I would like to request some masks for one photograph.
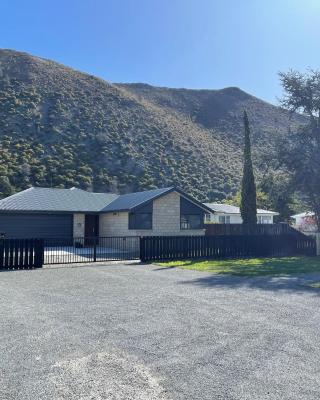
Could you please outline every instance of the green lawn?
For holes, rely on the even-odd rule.
[[[311,283],[309,286],[316,289],[320,289],[320,282],[313,282],[315,283]]]
[[[305,273],[320,272],[320,257],[285,257],[281,258],[261,258],[217,260],[182,260],[156,263],[163,267],[177,267],[185,269],[195,270],[215,273],[218,274],[227,274],[252,277],[266,275],[285,275],[301,273]]]

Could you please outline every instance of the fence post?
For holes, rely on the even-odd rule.
[[[143,249],[143,245],[144,237],[139,237],[139,257],[141,261],[141,262],[145,262],[145,258]]]
[[[93,258],[94,260],[92,261],[96,262],[97,260],[97,237],[95,237],[94,240]]]
[[[3,268],[4,266],[4,239],[0,238],[0,268]]]
[[[45,243],[44,239],[40,239],[40,246],[41,250],[40,255],[41,253],[41,260],[40,258],[41,268],[42,268],[45,262]]]
[[[320,232],[319,232],[315,234],[316,238],[316,255],[319,256],[320,256]]]

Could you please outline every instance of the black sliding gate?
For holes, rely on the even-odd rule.
[[[41,239],[0,239],[0,269],[4,269],[8,270],[15,269],[24,269],[41,268],[43,264],[44,245],[44,241]]]
[[[44,239],[44,264],[57,264],[80,263],[106,261],[112,261],[135,260],[140,258],[140,238],[135,236],[129,236],[125,237],[92,237],[66,238],[60,238]]]

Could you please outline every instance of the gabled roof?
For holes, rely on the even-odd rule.
[[[0,201],[0,212],[7,212],[70,212],[74,213],[79,212],[100,212],[102,213],[124,211],[130,211],[168,193],[175,191],[179,193],[184,197],[195,204],[206,212],[211,212],[210,208],[194,199],[178,189],[172,187],[119,195],[111,193],[94,193],[75,188],[69,189],[43,188],[35,188],[33,187],[6,198]]]
[[[169,188],[157,189],[146,191],[138,192],[121,195],[115,199],[112,203],[109,204],[100,211],[103,212],[109,212],[128,211],[133,209],[148,202],[157,198],[174,190],[174,187],[167,187]]]
[[[156,189],[152,190],[121,195],[111,203],[104,208],[101,212],[112,212],[127,211],[131,211],[149,202],[166,194],[173,192],[177,192],[183,197],[192,202],[204,211],[208,213],[211,211],[206,205],[198,201],[185,193],[179,189],[172,187],[166,187],[168,188]]]
[[[213,203],[205,203],[205,205],[211,209],[214,212],[222,213],[227,214],[240,214],[240,209],[239,207],[227,204]],[[257,209],[257,214],[279,215],[278,214],[277,212],[269,211],[270,210]]]
[[[75,188],[69,189],[43,188],[36,188],[32,187],[28,189],[1,200],[0,201],[0,210],[9,212],[15,211],[28,212],[26,211],[35,212],[96,212],[100,210],[119,196],[115,194],[99,193],[94,193]]]

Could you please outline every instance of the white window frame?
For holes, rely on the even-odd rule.
[[[272,216],[266,215],[259,215],[257,216],[258,222],[258,224],[272,224]]]
[[[219,223],[224,224],[229,224],[231,223],[230,219],[231,219],[229,215],[219,215]]]

